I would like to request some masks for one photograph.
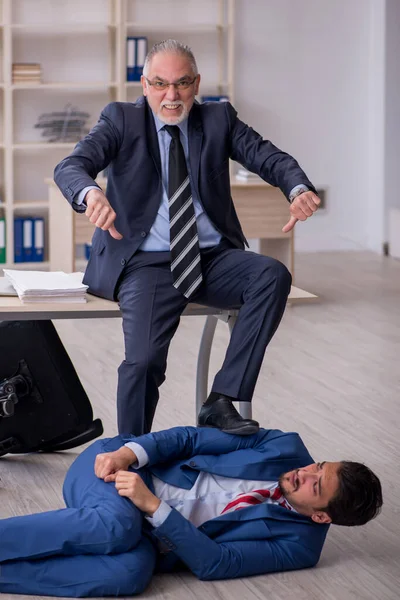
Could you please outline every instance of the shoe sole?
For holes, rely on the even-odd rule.
[[[222,432],[231,434],[236,435],[240,435],[245,436],[252,435],[259,432],[259,427],[251,426],[246,426],[238,428],[225,429],[223,428],[221,429],[215,426],[209,425],[201,425],[197,424],[197,427],[202,428],[211,428],[220,429]]]

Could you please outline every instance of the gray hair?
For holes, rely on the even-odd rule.
[[[167,53],[174,53],[186,57],[189,61],[194,75],[197,76],[198,73],[196,61],[192,51],[190,47],[179,42],[173,39],[168,39],[155,44],[150,50],[146,56],[142,74],[146,77],[148,75],[151,59],[157,54],[162,52]]]

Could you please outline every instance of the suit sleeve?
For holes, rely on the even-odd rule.
[[[260,429],[259,433],[249,436],[240,436],[224,433],[217,429],[209,428],[183,427],[176,427],[167,430],[146,434],[138,437],[126,436],[122,439],[127,443],[133,441],[142,446],[146,452],[149,459],[148,466],[180,459],[184,459],[199,455],[219,455],[244,449],[261,448],[267,440],[270,430]]]
[[[80,192],[87,186],[93,186],[100,187],[94,181],[100,171],[106,168],[116,156],[122,143],[124,126],[123,111],[119,103],[111,103],[105,107],[101,114],[98,122],[92,129],[87,136],[76,145],[72,153],[57,165],[54,172],[54,180],[67,200],[72,204],[74,209],[78,211],[85,210],[85,207],[79,207],[76,200]]]
[[[230,152],[231,158],[244,166],[250,171],[255,173],[272,185],[280,188],[287,198],[294,187],[301,184],[316,192],[315,188],[297,162],[292,156],[281,150],[270,141],[265,139],[252,128],[244,123],[237,117],[237,113],[230,103],[224,103],[229,124],[231,145]]]
[[[304,546],[296,542],[285,539],[257,540],[249,540],[221,543],[217,543],[199,530],[179,513],[173,509],[161,526],[153,530],[153,534],[171,551],[182,560],[197,577],[202,580],[213,580],[235,578],[314,566],[318,561],[318,556]]]

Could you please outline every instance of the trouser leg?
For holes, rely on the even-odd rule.
[[[156,561],[156,550],[147,538],[143,538],[139,544],[131,551],[119,554],[105,555],[58,556],[34,560],[11,561],[1,565],[0,576],[0,593],[27,594],[43,596],[80,597],[128,596],[140,593],[146,588],[152,576]]]
[[[143,517],[140,511],[126,498],[119,496],[114,483],[106,483],[94,475],[94,461],[97,454],[108,450],[108,440],[97,440],[82,453],[71,466],[67,474],[64,485],[64,497],[68,508],[47,512],[0,520],[0,562],[57,555],[105,554],[126,552],[135,547],[141,541]]]
[[[124,272],[118,291],[118,300],[122,311],[125,346],[125,359],[119,367],[118,376],[117,406],[118,412],[118,429],[120,433],[128,433],[139,435],[150,431],[159,396],[158,389],[165,379],[167,355],[170,343],[179,323],[180,316],[188,301],[173,287],[168,252],[139,252],[131,260]]]
[[[241,306],[222,367],[214,379],[212,391],[232,397],[242,401],[251,401],[255,386],[266,348],[277,328],[283,315],[291,285],[291,275],[285,266],[277,260],[251,252],[231,248],[226,244],[222,244],[218,247],[203,254],[203,270],[205,286],[193,300],[212,306],[223,308]]]

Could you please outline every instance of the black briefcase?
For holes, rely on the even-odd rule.
[[[99,436],[104,432],[100,418],[93,421],[93,412],[90,402],[67,353],[52,322],[47,321],[13,321],[0,323],[0,454],[64,450],[78,446]]]

